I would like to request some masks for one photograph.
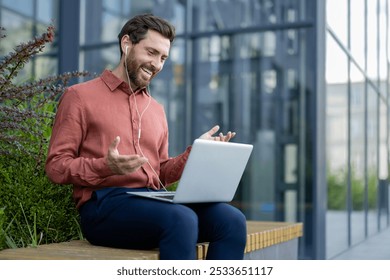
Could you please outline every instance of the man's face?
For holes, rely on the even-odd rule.
[[[147,86],[157,73],[161,71],[165,61],[168,57],[170,48],[170,41],[159,33],[153,30],[149,30],[145,39],[141,40],[137,45],[131,44],[130,45],[127,56],[124,58],[127,59],[127,69],[129,76],[131,87],[134,91]]]

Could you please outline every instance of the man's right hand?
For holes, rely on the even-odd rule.
[[[148,159],[139,155],[120,155],[118,149],[120,141],[120,137],[118,135],[110,145],[108,150],[107,159],[107,163],[110,169],[116,174],[124,175],[125,174],[131,173],[135,171],[148,161]]]

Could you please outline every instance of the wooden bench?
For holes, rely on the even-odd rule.
[[[43,245],[33,248],[29,248],[7,249],[0,251],[0,259],[17,260],[159,260],[159,253],[158,249],[152,250],[138,250],[118,249],[91,245],[87,240],[74,240],[69,242],[56,243]],[[303,223],[266,222],[254,221],[247,221],[247,243],[245,251],[245,259],[296,259],[298,252],[298,238],[302,236],[303,232]],[[208,243],[199,243],[196,248],[197,254],[197,258],[201,260],[206,258]]]

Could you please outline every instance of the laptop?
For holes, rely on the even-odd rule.
[[[175,192],[148,191],[144,192],[130,191],[129,194],[141,196],[173,203],[195,203],[218,202],[228,202],[232,201],[250,156],[253,149],[253,145],[240,143],[212,141],[200,139],[196,139],[193,143],[192,148]]]

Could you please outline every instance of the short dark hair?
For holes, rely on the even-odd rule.
[[[142,14],[134,17],[127,21],[118,35],[120,52],[120,55],[122,55],[121,40],[124,35],[129,35],[130,39],[133,44],[138,44],[141,40],[145,38],[148,31],[150,29],[158,32],[166,38],[172,43],[175,38],[175,27],[164,19],[159,17],[152,14]]]

